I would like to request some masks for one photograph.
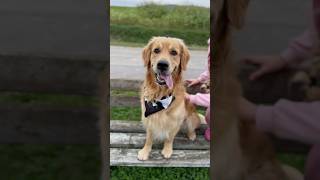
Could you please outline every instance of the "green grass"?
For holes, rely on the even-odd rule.
[[[137,47],[143,47],[147,44],[145,42],[141,43],[135,42],[127,42],[119,40],[112,39],[110,43],[113,46],[120,46]],[[192,45],[188,45],[189,50],[199,50],[203,51],[207,50],[208,47],[206,46],[197,45],[191,44]]]
[[[197,47],[207,47],[207,42],[210,32],[210,19],[209,8],[198,7],[194,6],[170,6],[151,4],[147,4],[137,7],[111,7],[110,28],[110,34],[111,44],[122,44],[138,46],[145,45],[152,36],[168,36],[180,38],[184,40],[188,46]]]
[[[306,159],[306,155],[304,154],[287,153],[279,153],[278,152],[277,157],[281,162],[285,164],[289,164],[290,166],[294,167],[299,170],[299,171],[303,173],[304,172],[304,168]]]
[[[111,112],[111,119],[114,120],[127,120],[140,121],[141,119],[141,109],[136,107],[111,107],[110,114]]]
[[[122,90],[112,89],[110,95],[111,96],[120,97],[118,96],[123,97],[139,97],[139,93],[138,91],[126,90]]]
[[[31,145],[15,144],[0,144],[0,173],[1,179],[12,180],[41,180],[45,179],[49,180],[62,179],[76,180],[99,179],[100,173],[100,149],[98,145],[41,145],[37,144]],[[86,107],[97,106],[98,100],[95,98],[83,96],[71,95],[50,94],[36,93],[6,92],[0,92],[0,104],[21,104],[29,106],[39,105],[77,107]]]
[[[140,167],[111,167],[111,180],[134,180],[132,179],[140,180],[209,180],[209,168],[171,168],[173,167],[168,168],[158,167],[160,168]]]
[[[19,104],[38,105],[42,105],[63,106],[81,107],[88,106],[94,106],[98,105],[98,99],[96,98],[84,96],[74,95],[51,94],[37,93],[33,93],[11,92],[1,92],[0,95],[0,103],[5,104]]]
[[[1,179],[10,180],[54,180],[59,179],[78,180],[99,179],[101,166],[100,161],[100,147],[97,145],[8,145],[0,144],[0,167],[1,171],[0,173]]]

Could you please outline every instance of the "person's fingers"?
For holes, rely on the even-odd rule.
[[[260,58],[252,57],[246,57],[248,58],[244,58],[242,61],[247,64],[250,64],[259,65],[263,64],[264,60],[263,62]]]
[[[189,100],[189,94],[187,93],[185,93],[185,99]]]
[[[187,85],[188,83],[188,85],[194,82],[196,80],[192,79],[189,79],[185,81]]]
[[[188,87],[190,87],[194,85],[194,82],[192,82],[188,84]]]
[[[266,73],[267,73],[267,68],[262,67],[260,68],[251,74],[249,77],[250,80],[256,80]]]

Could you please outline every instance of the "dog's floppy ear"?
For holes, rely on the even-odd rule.
[[[243,26],[245,18],[246,12],[249,2],[249,0],[227,0],[224,2],[228,4],[226,4],[227,11],[227,15],[230,22],[235,28],[239,29]]]
[[[182,70],[186,70],[188,62],[190,58],[190,53],[187,47],[183,41],[181,39],[181,56],[180,54],[181,58],[180,57],[181,62],[180,63]]]
[[[149,65],[151,56],[151,50],[154,38],[152,38],[144,48],[142,52],[142,55],[145,68],[146,67]]]

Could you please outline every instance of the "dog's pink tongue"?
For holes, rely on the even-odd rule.
[[[173,83],[172,76],[170,75],[161,75],[161,77],[164,81],[165,80],[167,86],[171,89],[173,88]]]

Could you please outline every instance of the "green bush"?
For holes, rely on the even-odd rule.
[[[137,7],[111,7],[110,19],[112,24],[130,25],[141,26],[148,28],[155,28],[174,29],[178,29],[185,30],[183,29],[194,30],[200,30],[205,31],[209,34],[210,26],[210,19],[209,8],[198,7],[194,6],[171,6],[151,4],[147,4]]]
[[[140,16],[140,18],[145,17],[147,17],[151,19],[157,19],[161,18],[165,16],[170,12],[169,8],[164,7],[166,6],[157,5],[153,3],[149,3],[151,4],[146,4],[138,7],[138,9],[137,9]]]
[[[207,40],[209,36],[210,35],[206,32],[200,31],[179,30],[163,29],[151,28],[147,28],[139,26],[135,26],[121,25],[111,24],[110,27],[110,32],[111,40],[130,42],[141,43],[146,44],[152,36],[167,36],[180,38],[184,40],[187,45],[192,45],[207,46]]]
[[[183,39],[190,46],[207,46],[207,40],[210,34],[210,19],[209,8],[198,7],[194,6],[178,6],[168,5],[144,4],[138,7],[111,7],[110,28],[110,32],[111,42],[126,42],[140,44],[145,44],[152,36],[166,36],[166,35]]]

